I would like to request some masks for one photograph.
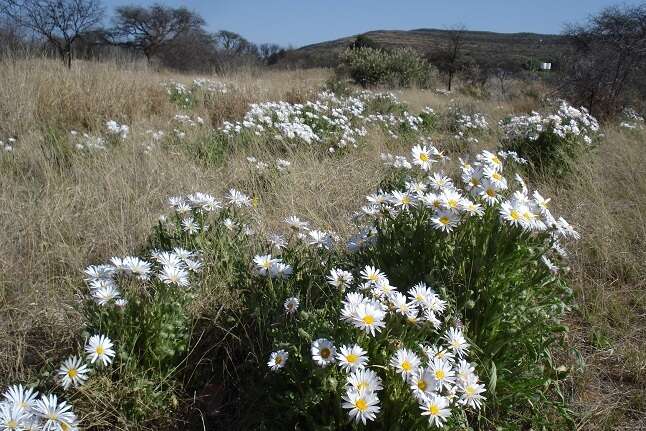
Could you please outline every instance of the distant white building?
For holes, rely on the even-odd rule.
[[[540,69],[546,71],[548,71],[552,69],[552,63],[541,63],[540,65]]]

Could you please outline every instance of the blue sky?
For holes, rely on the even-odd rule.
[[[209,29],[213,31],[224,29],[236,32],[256,43],[271,42],[286,46],[291,45],[295,47],[378,29],[446,28],[458,24],[464,24],[468,29],[507,32],[561,33],[564,23],[578,22],[608,6],[622,2],[618,0],[457,0],[448,1],[428,0],[213,0],[174,1],[169,0],[160,3],[175,6],[181,5],[198,12],[206,19]],[[122,0],[103,0],[109,12],[117,5],[136,4],[154,4],[155,0],[134,1]]]

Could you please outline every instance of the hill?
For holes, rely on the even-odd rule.
[[[566,54],[568,45],[565,36],[530,33],[500,33],[480,31],[464,31],[464,54],[474,62],[486,68],[501,67],[511,69],[520,69],[531,60],[558,63],[560,58]],[[411,31],[388,30],[371,31],[363,34],[384,48],[411,47],[432,58],[448,46],[450,39],[450,31],[437,29],[416,29]],[[337,64],[338,55],[355,40],[359,34],[338,39],[304,46],[292,52],[288,57],[288,61],[311,66],[333,66]]]

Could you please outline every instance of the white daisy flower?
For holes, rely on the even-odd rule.
[[[446,210],[441,210],[436,213],[431,219],[434,227],[439,230],[443,232],[450,232],[460,223],[460,218],[457,214],[452,211]]]
[[[267,364],[269,368],[273,371],[278,371],[279,369],[284,368],[288,359],[289,355],[286,351],[282,349],[271,353],[270,358]]]
[[[59,403],[57,396],[52,394],[48,396],[44,395],[35,403],[34,410],[35,415],[39,417],[44,421],[43,426],[43,430],[69,430],[76,427],[77,418],[71,409],[71,405],[64,401]]]
[[[21,384],[9,386],[3,395],[5,402],[15,406],[24,411],[28,412],[33,409],[35,402],[39,395],[33,388],[24,387]]]
[[[451,414],[449,406],[450,402],[447,398],[439,395],[431,395],[421,402],[420,406],[423,416],[428,416],[430,424],[435,427],[442,428]]]
[[[361,277],[365,280],[375,285],[381,280],[385,278],[385,274],[378,269],[372,266],[366,265],[364,269],[360,273]]]
[[[327,277],[327,282],[331,285],[340,289],[344,289],[350,287],[353,280],[353,276],[350,272],[336,268],[330,269],[330,273]]]
[[[0,430],[7,431],[21,431],[25,429],[28,421],[31,417],[31,415],[28,411],[24,410],[13,404],[7,403],[0,403]]]
[[[64,389],[68,389],[72,385],[75,387],[83,385],[88,378],[89,369],[79,356],[71,356],[66,359],[58,370],[58,374]]]
[[[253,260],[253,261],[256,266],[256,271],[261,275],[266,275],[270,274],[275,263],[277,263],[279,260],[275,258],[268,254],[269,255],[256,255]]]
[[[455,328],[449,328],[444,336],[448,344],[450,350],[454,353],[459,357],[463,356],[467,353],[469,345],[464,337],[462,330],[458,328],[454,327]]]
[[[409,209],[411,206],[415,206],[415,197],[408,192],[393,191],[392,193],[391,202],[392,204],[405,210]]]
[[[91,363],[93,364],[98,361],[102,363],[105,367],[112,362],[116,352],[113,349],[113,342],[105,335],[96,334],[89,339],[85,346],[85,350]]]
[[[383,388],[381,379],[373,370],[366,368],[362,369],[359,369],[349,374],[347,378],[347,385],[356,391],[360,392],[364,391],[369,392],[378,392]]]
[[[350,418],[357,422],[361,422],[365,425],[367,421],[371,421],[375,419],[380,410],[378,398],[374,392],[362,391],[357,391],[349,389],[343,397],[343,402],[342,407],[350,410],[349,413]]]
[[[297,312],[300,302],[298,298],[296,297],[289,297],[284,303],[284,308],[286,313],[291,315]]]
[[[476,375],[470,375],[463,381],[458,386],[458,390],[460,394],[459,403],[470,407],[478,409],[481,407],[481,402],[486,398],[482,394],[486,390],[484,384],[479,384]]]
[[[384,316],[385,318],[385,312],[380,308],[371,303],[362,303],[357,306],[351,322],[356,327],[373,336],[375,335],[375,332],[380,332],[383,327],[385,327]]]
[[[179,266],[164,265],[158,277],[163,283],[168,284],[174,284],[180,287],[185,287],[189,286],[188,272]]]
[[[432,157],[431,151],[425,146],[415,145],[412,149],[413,164],[420,166],[422,170],[426,171],[430,170],[431,166],[435,161]]]
[[[423,400],[427,396],[431,394],[436,389],[432,374],[429,370],[424,368],[420,367],[409,377],[411,390],[418,400]]]
[[[230,205],[240,208],[245,207],[251,207],[251,200],[248,196],[241,192],[235,189],[230,189],[227,195],[225,196]]]
[[[337,359],[341,368],[348,372],[355,371],[359,369],[363,369],[368,361],[367,352],[361,348],[357,343],[351,346],[347,345],[342,345],[337,355]]]
[[[421,362],[419,358],[415,353],[407,349],[403,348],[398,350],[390,360],[390,365],[405,378],[407,378],[417,371],[419,367]]]
[[[335,361],[336,349],[331,341],[324,338],[319,338],[312,343],[311,350],[312,357],[315,362],[320,366],[325,367],[329,365]]]
[[[431,361],[429,361],[429,368],[432,373],[435,383],[439,389],[444,387],[448,388],[454,384],[454,372],[449,361],[437,358],[435,358]]]

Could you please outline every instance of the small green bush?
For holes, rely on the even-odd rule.
[[[407,48],[394,49],[389,51],[367,47],[348,49],[341,56],[343,66],[342,71],[347,72],[356,83],[364,87],[375,86],[410,87],[416,86],[422,88],[428,88],[431,84],[433,69],[431,65],[413,49]]]

